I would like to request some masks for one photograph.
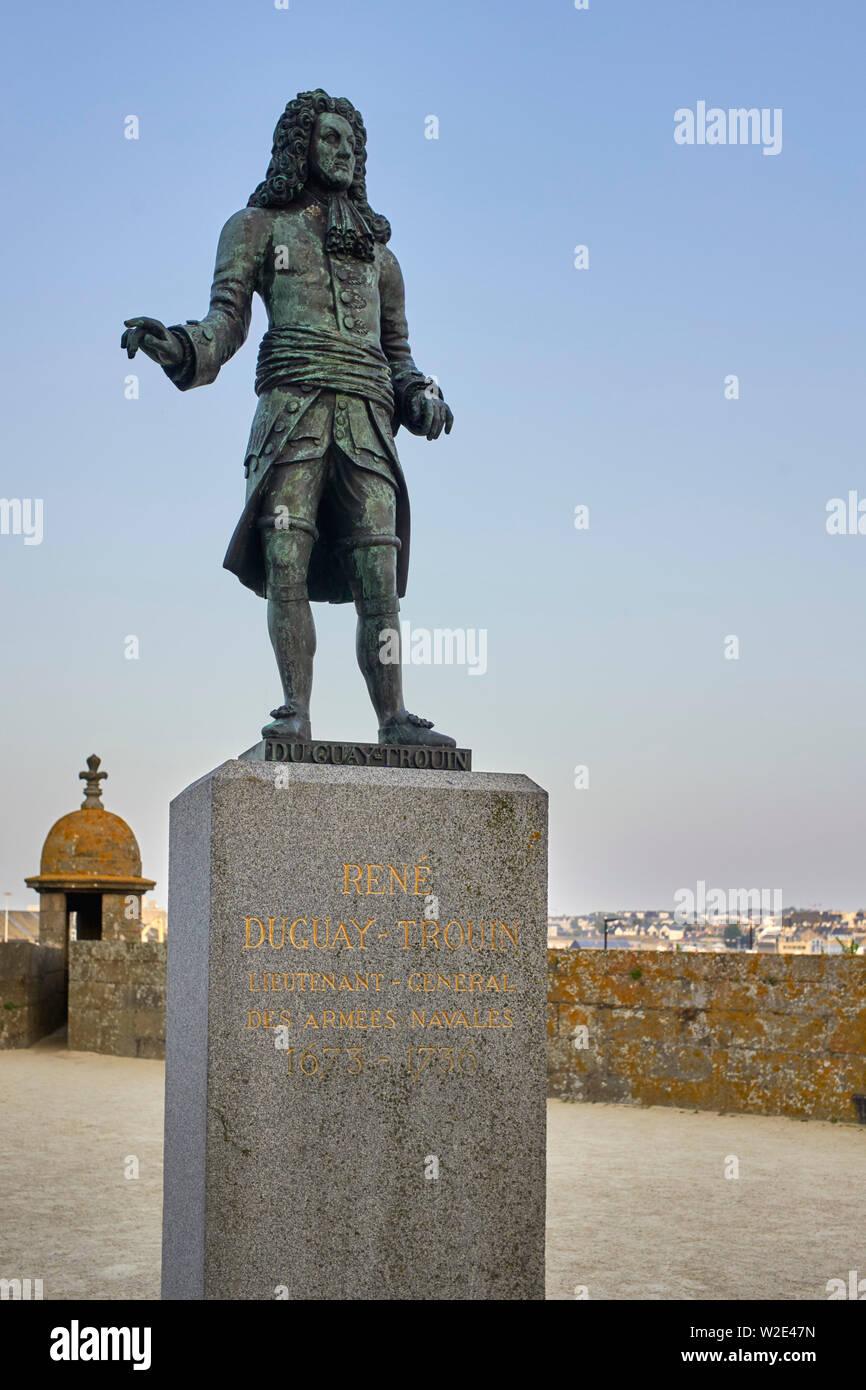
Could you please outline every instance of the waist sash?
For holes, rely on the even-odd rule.
[[[289,385],[330,390],[359,396],[378,403],[393,413],[394,395],[389,364],[380,346],[361,341],[353,343],[332,330],[294,327],[290,329],[273,329],[265,334],[259,348],[255,384],[257,396],[274,387]]]

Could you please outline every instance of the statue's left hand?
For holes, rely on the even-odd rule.
[[[453,424],[453,415],[450,408],[441,396],[434,396],[425,389],[413,391],[406,403],[404,424],[414,435],[425,436],[429,441],[438,438],[442,431],[449,435]]]
[[[129,358],[133,358],[139,349],[163,367],[177,366],[183,360],[183,348],[178,336],[170,331],[158,320],[148,317],[141,316],[124,321],[126,329],[121,338],[121,348],[126,350]]]

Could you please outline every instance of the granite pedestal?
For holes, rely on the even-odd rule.
[[[171,806],[163,1297],[168,1299],[517,1300],[542,1298],[545,1200],[546,794],[525,776],[232,760],[186,789]]]

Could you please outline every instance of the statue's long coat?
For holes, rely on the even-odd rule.
[[[200,321],[190,321],[175,330],[185,337],[186,358],[182,366],[167,373],[182,391],[212,382],[225,362],[242,346],[249,331],[252,295],[257,291],[266,306],[270,330],[303,327],[336,332],[353,344],[362,341],[379,345],[401,380],[423,380],[411,357],[405,313],[403,280],[397,260],[384,244],[376,243],[373,262],[328,254],[324,248],[326,208],[310,196],[284,210],[247,208],[231,216],[220,235],[208,314]],[[362,397],[316,388],[281,385],[261,393],[244,459],[247,482],[246,504],[223,563],[260,596],[265,594],[265,575],[257,518],[263,486],[272,465],[322,457],[334,439],[357,466],[385,476],[396,486],[396,530],[401,543],[397,558],[398,595],[405,594],[409,555],[410,519],[407,490],[393,438],[399,423],[384,405]],[[326,531],[313,547],[308,580],[310,598],[333,602],[350,602],[351,593]],[[334,422],[337,406],[346,423]]]

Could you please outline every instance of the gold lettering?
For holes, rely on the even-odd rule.
[[[260,1026],[261,1022],[261,1014],[257,1011],[248,1011],[248,1028],[252,1029]],[[253,1018],[257,1019],[255,1023],[253,1023]]]
[[[275,918],[268,917],[268,928],[270,945],[275,949],[282,949],[285,942],[285,918],[282,918],[282,935],[278,946],[274,939],[274,924]]]
[[[367,874],[367,895],[385,895],[385,888],[378,889],[378,874],[376,878],[376,889],[373,888],[373,870],[384,871],[384,866],[381,864],[366,864]]]
[[[445,943],[448,948],[453,950],[458,948],[464,944],[464,930],[462,924],[458,921],[452,921],[447,924],[444,933],[444,937]],[[454,946],[449,939],[449,932],[452,927],[458,927],[460,934],[459,941]]]
[[[259,947],[263,944],[265,932],[264,924],[261,919],[253,917],[248,917],[244,919],[246,927],[246,939],[244,949],[254,949]],[[251,941],[251,926],[253,922],[257,923],[260,929],[260,940],[253,945]]]
[[[393,886],[395,878],[405,895],[407,891],[407,885],[408,865],[403,865],[403,875],[402,880],[394,865],[389,865],[390,878],[389,879],[389,894],[393,895]]]
[[[314,946],[321,949],[327,948],[329,941],[330,925],[331,919],[323,919],[313,918],[312,922],[313,930],[313,938]],[[323,944],[318,940],[318,924],[320,920],[325,920],[325,939]]]
[[[484,949],[485,941],[485,929],[483,921],[480,925],[481,927],[481,940],[479,944],[475,944],[473,937],[473,929],[475,925],[473,921],[467,921],[469,946],[473,950],[479,950]]]
[[[517,947],[517,933],[518,923],[514,923],[514,932],[503,922],[499,921],[494,926],[494,941],[495,939],[495,926],[499,925],[500,935],[499,949],[504,949],[502,938],[504,936],[508,936],[516,951]]]
[[[427,949],[427,939],[428,931],[432,933],[433,943],[436,949],[440,949],[438,941],[439,923],[425,919],[421,922],[422,934],[422,949]]]
[[[344,923],[341,922],[330,944],[335,948],[341,939],[348,948],[354,949],[353,945],[350,940]],[[327,945],[327,940],[325,944]]]
[[[295,937],[295,928],[299,923],[306,927],[308,919],[304,918],[296,919],[292,922],[289,933],[291,943],[293,947],[300,949],[307,949],[309,944],[305,937],[299,944]]]
[[[260,990],[262,986],[256,986],[254,983],[254,972],[250,972],[250,983],[249,987],[250,991]]]
[[[356,927],[359,933],[360,939],[360,947],[358,948],[366,949],[366,947],[364,938],[366,933],[375,922],[375,918],[368,920],[365,926],[362,929],[355,919],[350,919]]]
[[[421,863],[414,867],[415,884],[414,895],[419,896],[424,896],[431,891],[429,886],[421,881],[422,875],[430,875],[432,871],[429,865]]]
[[[362,870],[360,865],[344,863],[344,886],[343,893],[348,894],[350,890],[349,887],[350,878],[349,869],[356,870],[356,874],[351,876],[351,880],[359,894],[363,893],[360,884]]]
[[[404,949],[409,949],[409,928],[417,926],[417,920],[410,920],[398,921],[397,926],[404,928]]]

